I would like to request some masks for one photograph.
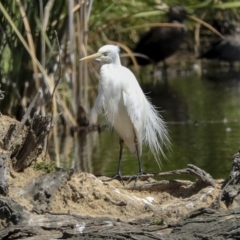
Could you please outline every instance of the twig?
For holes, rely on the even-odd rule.
[[[210,30],[222,39],[225,40],[226,38],[219,32],[213,27],[204,21],[196,17],[192,16],[188,16],[188,18],[194,21],[199,23],[204,26]]]
[[[127,189],[134,190],[146,190],[148,191],[153,188],[165,188],[171,184],[175,186],[175,187],[180,186],[189,186],[193,185],[193,182],[184,180],[161,180],[163,181],[159,181],[148,183],[146,183],[142,185],[137,185],[136,183],[134,187],[130,186],[131,187],[127,187]]]
[[[61,55],[61,51],[58,37],[57,32],[55,29],[54,31],[56,38],[58,48],[59,60],[59,67],[60,73],[54,87],[52,94],[52,100],[54,95],[54,94],[57,87],[59,83],[61,78],[62,78],[62,66]]]
[[[237,175],[235,176],[227,182],[227,183],[223,188],[219,195],[218,200],[218,206],[220,206],[221,198],[222,200],[222,195],[225,190],[229,185],[231,183],[232,183],[235,178],[239,176]]]
[[[19,126],[18,127],[15,133],[16,137],[17,136],[21,133],[20,132],[25,124],[30,114],[33,107],[35,106],[36,102],[40,96],[41,95],[41,91],[39,90],[35,96],[27,110],[22,119]]]
[[[143,174],[138,177],[141,179],[146,179],[150,177],[162,177],[176,175],[180,175],[184,174],[187,175],[191,175],[196,176],[199,180],[207,185],[213,186],[213,187],[215,186],[215,182],[211,175],[207,173],[203,170],[199,168],[192,164],[187,164],[188,168],[176,170],[160,173]],[[127,180],[133,176],[122,176],[122,180]]]

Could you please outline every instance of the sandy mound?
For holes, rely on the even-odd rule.
[[[53,199],[48,201],[48,210],[57,213],[66,213],[75,214],[83,216],[102,217],[113,217],[125,221],[129,221],[135,219],[150,217],[161,219],[165,222],[175,221],[197,208],[210,206],[220,193],[220,181],[217,182],[216,187],[207,187],[200,190],[195,183],[188,181],[164,181],[154,187],[155,179],[148,179],[148,181],[138,181],[137,185],[148,186],[148,190],[141,191],[137,190],[132,190],[132,184],[123,186],[117,179],[109,182],[105,182],[91,174],[83,172],[77,174],[73,174],[70,179],[61,186],[57,185],[56,193],[50,197]],[[9,176],[9,196],[16,200],[30,211],[34,208],[35,194],[31,197],[25,194],[31,188],[36,190],[39,184],[37,179],[51,177],[56,180],[58,178],[52,174],[47,174],[40,171],[36,171],[32,168],[28,168],[24,172],[18,173]]]
[[[219,194],[220,190],[220,184],[216,184],[216,187],[207,187],[199,191],[193,182],[166,181],[165,183],[149,188],[148,191],[144,191],[132,190],[132,187],[127,185],[123,186],[119,181],[115,180],[109,182],[105,182],[91,174],[83,172],[72,176],[70,181],[58,191],[51,206],[53,212],[77,214],[83,216],[102,217],[104,216],[118,218],[122,220],[128,221],[141,218],[150,217],[160,218],[164,221],[175,221],[197,208],[209,206],[216,198]],[[154,179],[150,179],[150,181],[139,181],[138,184],[147,185],[154,183]]]

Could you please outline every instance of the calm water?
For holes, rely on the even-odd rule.
[[[231,166],[231,156],[240,149],[239,138],[240,140],[240,73],[234,74],[220,73],[209,76],[200,77],[195,74],[171,78],[167,81],[160,80],[154,85],[147,79],[142,76],[141,86],[151,99],[155,106],[161,107],[162,115],[167,122],[170,133],[172,145],[172,151],[167,153],[168,160],[163,160],[161,171],[164,171],[184,168],[190,163],[200,167],[207,171],[215,178],[222,178],[227,177]],[[60,158],[61,166],[70,167],[75,167],[76,171],[84,170],[99,175],[106,175],[110,176],[115,174],[117,170],[119,145],[118,143],[119,139],[117,135],[114,131],[105,130],[99,133],[94,131],[88,134],[82,133],[77,136],[65,138],[60,140],[60,147],[61,151]],[[129,153],[128,149],[125,146],[123,154],[122,169],[123,174],[129,174],[136,173],[138,169],[137,159]],[[148,147],[143,148],[142,160],[144,172],[158,172],[159,169],[155,161],[149,152]]]

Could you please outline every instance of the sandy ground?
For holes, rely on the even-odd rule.
[[[58,213],[63,213],[74,214],[83,216],[102,217],[111,217],[125,221],[130,221],[138,219],[151,217],[157,221],[161,221],[165,223],[176,221],[185,216],[190,212],[198,208],[210,206],[215,201],[219,194],[220,190],[220,179],[217,183],[215,187],[207,187],[199,190],[194,183],[187,181],[182,184],[176,181],[152,187],[146,191],[132,190],[131,184],[123,186],[117,179],[109,182],[104,182],[100,179],[89,173],[82,172],[77,174],[73,174],[70,180],[59,189],[55,195],[50,207],[51,212]],[[32,168],[28,168],[23,173],[14,173],[14,177],[9,175],[9,196],[31,211],[34,206],[34,200],[28,197],[24,193],[37,178],[46,174],[41,171],[36,171]],[[155,182],[154,178],[147,181],[138,181],[137,185],[148,185]]]

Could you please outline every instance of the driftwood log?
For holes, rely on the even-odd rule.
[[[156,232],[164,227],[161,226],[143,226],[146,224],[128,223],[109,218],[96,218],[86,217],[64,214],[52,214],[52,213],[41,215],[34,214],[29,212],[24,208],[20,206],[15,202],[9,199],[0,198],[0,216],[4,216],[12,224],[0,231],[0,239],[18,239],[22,238],[35,240],[54,239],[113,239],[161,239],[159,235]]]
[[[138,178],[145,179],[146,179],[150,177],[162,177],[178,175],[191,175],[197,178],[196,184],[198,187],[200,189],[207,186],[211,186],[213,187],[215,186],[215,182],[213,178],[212,178],[210,174],[192,164],[187,164],[188,167],[184,169],[175,170],[167,172],[157,173],[152,173],[140,175],[140,177]],[[149,190],[157,186],[161,186],[162,184],[163,188],[167,183],[168,186],[171,181],[162,180],[164,181],[158,181],[140,186],[136,185],[134,187],[135,190]],[[123,180],[127,180],[131,178],[131,176],[123,176],[122,178]],[[184,185],[185,183],[183,180],[182,184]],[[179,184],[181,184],[181,181],[179,181]]]
[[[239,222],[240,214],[240,208],[235,209],[231,209],[224,211],[220,212],[216,210],[212,209],[207,209],[203,208],[205,209],[200,209],[191,213],[184,219],[173,225],[170,225],[173,229],[171,233],[167,239],[211,239],[217,240],[234,239],[240,239],[240,220]]]
[[[55,200],[54,199],[56,193],[70,178],[73,172],[72,170],[67,170],[69,171],[63,171],[53,172],[42,176],[38,178],[28,186],[24,190],[24,194],[23,194],[25,198],[30,198],[32,201],[34,206],[35,207],[31,210],[39,214],[51,211],[51,202]]]
[[[33,122],[29,128],[28,126],[27,134],[23,144],[16,148],[14,150],[11,156],[13,169],[16,171],[21,171],[28,167],[32,162],[36,160],[36,159],[41,153],[44,140],[48,133],[50,129],[51,123],[51,118],[49,117],[44,117],[38,116],[33,119]],[[14,131],[13,134],[14,136]]]
[[[8,193],[8,181],[7,183],[8,168],[6,164],[5,165],[6,160],[8,157],[8,152],[1,152],[0,155],[0,195],[6,196]]]
[[[20,238],[36,240],[53,239],[137,239],[142,239],[146,240],[155,239],[200,239],[240,239],[240,208],[227,210],[222,212],[212,209],[203,208],[193,212],[182,220],[175,224],[170,224],[166,226],[149,224],[149,221],[139,220],[126,223],[112,218],[99,218],[83,217],[74,215],[57,213],[48,213],[43,215],[39,215],[29,212],[13,200],[6,198],[0,198],[0,217],[5,220],[8,226],[0,231],[0,239],[20,239]]]
[[[19,138],[19,127],[15,124],[11,124],[6,134],[3,139],[3,144],[2,148],[10,152],[10,157],[12,162],[12,166],[15,171],[21,171],[28,167],[32,162],[36,160],[36,159],[42,151],[42,147],[44,139],[47,135],[50,129],[51,123],[51,117],[46,117],[36,116],[33,120],[31,125],[26,128],[26,132],[22,138]]]
[[[219,200],[225,201],[225,203],[228,207],[230,206],[235,207],[239,207],[240,205],[240,161],[240,151],[233,156],[233,160],[232,169],[230,173],[230,176],[226,180],[223,185],[223,190]]]
[[[52,126],[52,117],[43,117],[38,115],[34,115],[33,119],[29,122],[29,117],[32,111],[32,110],[41,94],[39,91],[34,98],[28,108],[21,122],[19,124],[16,120],[14,123],[10,124],[8,129],[0,128],[0,134],[2,137],[2,139],[0,147],[4,150],[9,152],[12,163],[11,164],[15,171],[21,171],[28,167],[32,162],[36,160],[39,155],[42,151],[42,147],[44,139],[48,134]],[[24,126],[28,121],[29,123],[28,126]],[[2,117],[4,116],[0,116],[0,122]]]

